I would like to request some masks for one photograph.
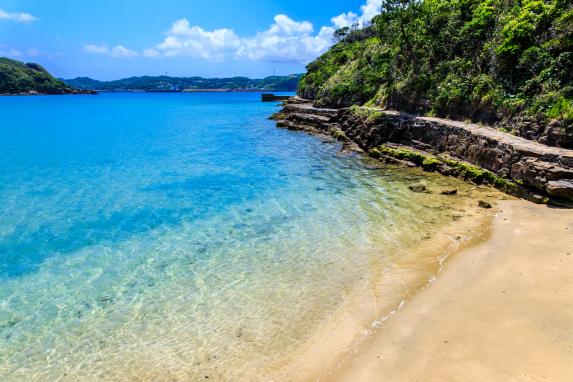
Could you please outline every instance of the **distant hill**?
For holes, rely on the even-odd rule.
[[[32,93],[47,94],[72,94],[81,92],[66,84],[62,81],[53,77],[48,71],[38,64],[34,63],[26,63],[6,58],[0,58],[0,94],[28,94]]]
[[[190,91],[213,90],[242,91],[296,91],[301,74],[293,74],[286,76],[272,76],[261,79],[252,79],[245,77],[219,78],[187,77],[151,76],[133,77],[111,81],[100,81],[85,77],[80,77],[63,81],[68,85],[80,89],[88,90],[111,91]]]

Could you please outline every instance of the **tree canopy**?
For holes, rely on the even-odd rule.
[[[300,82],[299,93],[304,97],[314,99],[318,106],[340,107],[365,104],[424,114],[485,122],[496,125],[528,138],[537,139],[549,123],[558,124],[565,135],[573,135],[573,0],[386,0],[381,3],[381,13],[375,17],[371,25],[361,30],[343,30],[336,35],[339,40],[329,51],[307,66],[307,73]]]

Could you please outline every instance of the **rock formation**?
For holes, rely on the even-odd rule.
[[[354,106],[350,108],[332,109],[314,107],[310,101],[296,97],[284,103],[282,110],[273,116],[279,127],[331,135],[342,141],[346,141],[345,145],[355,144],[361,149],[383,159],[394,159],[413,163],[431,171],[435,170],[448,175],[456,175],[474,181],[490,184],[507,192],[539,202],[546,201],[547,196],[553,199],[573,201],[573,150],[549,146],[522,138],[485,126],[429,117],[421,117],[380,109]]]

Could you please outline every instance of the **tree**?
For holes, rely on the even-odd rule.
[[[346,26],[347,27],[340,28],[336,30],[333,34],[333,38],[335,43],[337,43],[341,41],[347,36],[350,31],[350,27]]]

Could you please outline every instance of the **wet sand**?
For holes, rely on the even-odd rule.
[[[490,237],[482,243],[462,251],[454,256],[433,284],[420,292],[391,317],[380,325],[370,340],[353,350],[346,361],[330,369],[303,378],[309,380],[368,381],[573,381],[573,211],[534,205],[526,201],[500,201]]]

